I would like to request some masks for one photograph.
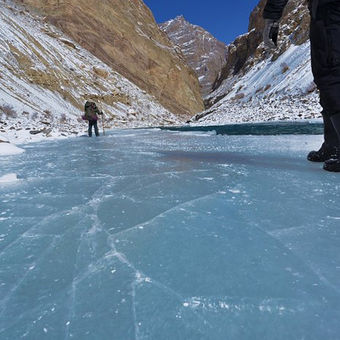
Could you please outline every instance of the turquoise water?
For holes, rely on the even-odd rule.
[[[319,122],[301,121],[297,122],[285,121],[280,121],[276,122],[266,122],[253,124],[251,123],[234,124],[210,126],[193,126],[189,125],[176,127],[163,127],[160,129],[171,131],[177,131],[181,132],[190,131],[192,132],[197,131],[205,132],[214,131],[219,135],[292,135],[290,134],[297,135],[303,134],[312,135],[318,135],[323,134],[323,124]]]
[[[26,145],[24,155],[0,158],[0,176],[15,172],[20,181],[0,185],[0,339],[156,339],[184,339],[340,339],[340,206],[340,176],[320,170],[322,165],[306,162],[306,153],[321,143],[321,135],[219,135],[203,132],[163,131],[157,130],[120,130],[99,138],[79,138]]]

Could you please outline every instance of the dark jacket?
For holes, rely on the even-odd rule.
[[[101,115],[102,113],[97,107],[95,103],[87,101],[85,104],[85,113],[84,118],[89,121],[94,121],[98,120],[98,115]]]
[[[288,1],[289,0],[268,0],[264,10],[263,12],[263,16],[266,20],[267,19],[279,20],[282,16],[283,11]],[[308,0],[309,4],[310,10],[315,11],[319,6],[323,6],[330,3],[335,2],[340,2],[340,0]]]
[[[279,20],[282,16],[283,11],[288,1],[289,0],[268,0],[263,12],[263,16],[266,20],[267,19]]]

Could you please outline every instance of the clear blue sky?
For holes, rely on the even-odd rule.
[[[259,2],[259,0],[210,0],[206,1],[192,0],[173,0],[169,1],[159,0],[143,0],[152,11],[158,24],[183,14],[184,18],[193,24],[201,26],[212,34],[218,39],[226,43],[230,43],[239,35],[247,32],[249,16],[251,12]]]

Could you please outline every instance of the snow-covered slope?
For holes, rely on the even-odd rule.
[[[11,140],[17,139],[17,141],[32,140],[46,136],[65,136],[86,131],[86,124],[80,118],[85,100],[93,100],[97,102],[105,114],[105,124],[108,129],[117,126],[143,126],[179,123],[178,119],[150,96],[116,72],[64,35],[57,29],[40,18],[10,1],[0,1],[0,132]]]
[[[60,29],[85,49],[123,76],[153,96],[166,108],[173,113],[186,119],[205,108],[200,93],[199,83],[196,75],[176,51],[168,37],[159,28],[150,9],[146,5],[143,0],[112,0],[108,1],[86,0],[14,0],[26,5],[45,16],[46,20]]]
[[[241,75],[235,79],[230,84],[230,79],[225,80],[222,84],[213,94],[216,98],[223,96],[224,97],[201,115],[204,118],[199,119],[199,123],[214,124],[222,124],[230,122],[258,121],[296,119],[308,119],[320,117],[320,108],[318,102],[318,96],[316,92],[310,67],[309,42],[299,46],[293,45],[275,61],[268,59],[262,61],[254,67],[249,70],[245,75]]]
[[[290,1],[281,21],[281,33],[278,50],[273,52],[266,51],[262,42],[262,32],[263,26],[262,11],[266,1],[262,0],[252,13],[250,19],[249,32],[237,38],[234,43],[229,46],[229,51],[227,65],[221,72],[221,76],[215,84],[215,90],[208,99],[211,107],[203,113],[197,115],[192,119],[202,124],[221,124],[231,122],[258,121],[312,118],[320,117],[320,107],[318,103],[318,96],[311,71],[310,60],[310,46],[308,40],[308,12],[305,5],[296,0]]]
[[[201,27],[190,23],[182,16],[179,16],[160,25],[160,27],[168,36],[173,43],[181,50],[188,64],[197,74],[200,82],[202,95],[207,96],[211,92],[213,84],[226,61],[228,49],[226,45],[218,40],[208,32]]]

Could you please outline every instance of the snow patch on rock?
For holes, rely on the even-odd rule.
[[[202,125],[217,125],[230,123],[287,120],[313,119],[321,117],[318,94],[315,90],[310,63],[310,45],[308,41],[300,46],[291,45],[287,51],[274,61],[268,58],[260,62],[243,74],[238,75],[233,78],[226,79],[216,91],[212,93],[211,98],[215,104],[204,112],[195,116],[192,122]]]

